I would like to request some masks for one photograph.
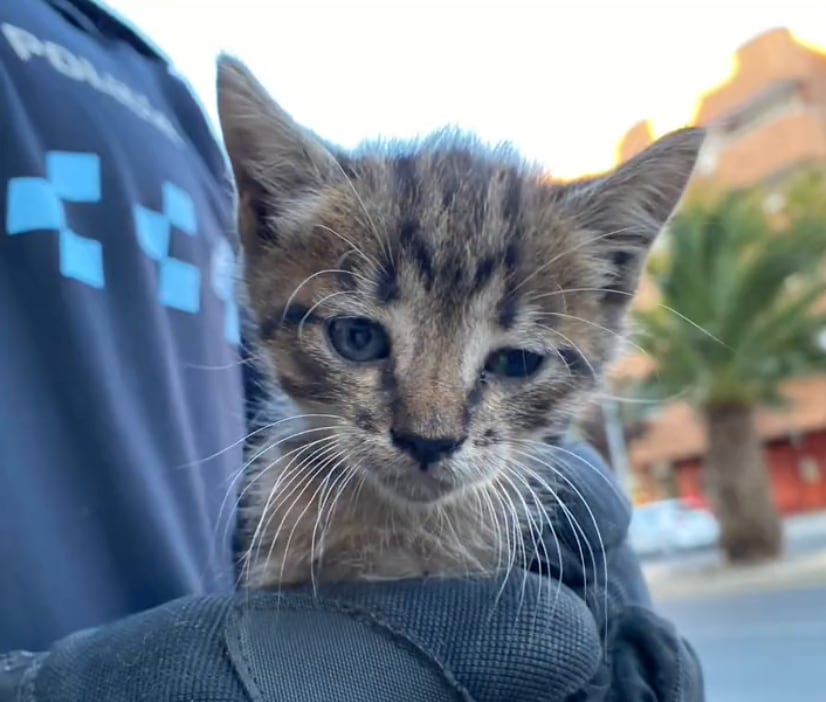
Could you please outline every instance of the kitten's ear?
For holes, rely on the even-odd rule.
[[[239,198],[242,239],[249,248],[264,239],[274,240],[277,235],[277,218],[289,214],[291,203],[301,209],[299,201],[312,197],[335,174],[335,159],[322,143],[299,125],[273,100],[247,67],[237,59],[224,54],[219,57],[217,65],[217,93],[219,117],[225,145],[232,166]]]
[[[593,247],[609,264],[612,279],[606,289],[634,294],[650,246],[675,211],[688,184],[705,137],[704,129],[685,128],[664,136],[639,154],[608,174],[569,184],[563,187],[563,202],[580,226],[587,230],[593,239]],[[628,295],[615,296],[628,300]]]

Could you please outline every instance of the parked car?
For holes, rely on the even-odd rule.
[[[720,537],[720,526],[715,516],[707,509],[680,499],[669,499],[639,506],[635,509],[629,529],[629,540],[632,547],[640,556],[654,556],[715,547]]]

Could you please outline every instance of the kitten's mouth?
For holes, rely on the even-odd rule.
[[[396,504],[408,504],[424,505],[438,503],[457,493],[463,487],[449,471],[421,471],[417,469],[412,469],[408,472],[388,473],[379,466],[375,470],[368,470],[368,482],[374,487],[380,498]]]
[[[426,471],[417,470],[405,474],[387,475],[379,475],[373,474],[371,482],[375,484],[379,492],[391,502],[423,506],[436,504],[454,499],[469,490],[485,481],[480,480],[471,482],[459,478],[454,472],[446,468],[436,468]]]

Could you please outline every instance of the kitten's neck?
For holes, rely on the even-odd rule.
[[[246,516],[249,547],[245,557],[245,586],[253,589],[343,581],[416,578],[437,572],[440,576],[492,573],[512,561],[513,527],[506,512],[497,511],[492,500],[484,495],[484,487],[443,504],[415,505],[395,504],[350,467],[340,467],[335,473],[311,464],[303,474],[304,478],[290,481],[283,471],[263,471],[251,484],[254,508]],[[261,461],[262,467],[273,463],[272,455]]]

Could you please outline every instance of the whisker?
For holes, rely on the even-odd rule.
[[[365,203],[352,180],[348,175],[342,165],[336,159],[336,162],[341,172],[358,202],[370,226],[371,232],[385,255],[389,257],[388,243],[380,234],[373,220]]]
[[[594,398],[614,401],[628,404],[655,405],[659,406],[665,403],[673,402],[685,397],[690,394],[690,388],[684,388],[684,389],[670,395],[661,399],[652,399],[636,397],[627,397],[601,393],[594,393]]]
[[[330,418],[345,421],[343,417],[331,414],[298,414],[283,418],[260,427],[246,434],[246,435],[214,453],[203,458],[180,464],[175,467],[180,469],[193,467],[201,463],[207,462],[244,443],[254,436],[287,422],[310,418]]]
[[[351,240],[330,227],[321,223],[316,223],[315,226],[324,230],[338,237],[352,247],[352,250],[362,256],[375,271],[386,271],[385,267],[376,259],[369,256]]]
[[[568,288],[561,290],[551,291],[536,295],[530,298],[532,301],[565,293],[584,292],[607,293],[625,296],[631,298],[635,297],[636,293],[616,289],[604,288],[584,288]],[[665,303],[659,302],[655,305],[673,314],[687,323],[711,339],[728,349],[733,351],[734,349],[709,331],[691,319]]]
[[[338,449],[334,441],[332,446],[328,445],[318,449],[301,461],[297,466],[287,485],[294,484],[288,491],[282,490],[271,507],[263,511],[259,523],[259,527],[261,535],[256,541],[256,554],[254,562],[263,573],[267,572],[275,547],[279,540],[281,532],[294,507],[313,483],[316,478],[323,473],[326,466],[325,462],[317,463],[318,458],[331,453],[335,454]],[[282,559],[282,568],[277,582],[279,590],[283,582],[283,574],[289,549],[289,543]],[[266,558],[261,566],[261,551],[265,534],[269,542]],[[283,511],[283,515],[275,531],[271,531],[271,525],[278,514]],[[268,577],[268,585],[272,579]]]
[[[323,455],[335,450],[338,444],[335,436],[327,436],[300,446],[296,449],[288,453],[294,454],[286,466],[280,469],[279,474],[270,488],[251,542],[259,545],[256,555],[257,560],[260,556],[260,545],[271,523],[276,511],[274,507],[290,497],[304,480],[299,478],[309,469],[312,475],[313,462]],[[267,473],[279,461],[288,455],[284,454],[266,468]],[[294,486],[288,492],[284,492],[290,485]],[[298,484],[293,484],[296,480],[300,480]],[[309,449],[309,454],[302,456]],[[293,469],[297,460],[299,464]]]
[[[297,332],[298,337],[301,341],[303,337],[303,329],[306,321],[319,306],[331,298],[343,295],[351,295],[354,293],[349,290],[344,290],[331,293],[323,297],[308,309],[301,319],[298,325]]]
[[[587,566],[585,560],[585,556],[582,546],[582,540],[585,541],[595,573],[598,567],[595,553],[585,532],[574,515],[554,488],[536,471],[532,469],[526,464],[519,462],[518,464],[521,471],[539,483],[549,494],[562,511],[571,527],[584,573],[583,597],[587,602],[588,592]],[[550,517],[543,507],[543,511],[557,546],[557,555],[560,560],[560,570],[559,581],[563,580],[563,567],[560,541],[551,523]],[[530,486],[526,478],[520,475],[520,479],[525,482],[533,497],[542,506],[543,501]]]
[[[351,469],[347,464],[341,474],[347,476],[333,499],[329,509],[328,517],[320,535],[320,540],[323,544],[326,538],[326,535],[332,522],[333,515],[348,487],[350,483],[356,480],[358,467]]]
[[[545,557],[546,565],[550,566],[550,559],[547,549],[541,536],[542,528],[541,524],[543,517],[547,524],[555,543],[560,571],[557,580],[557,588],[553,606],[556,606],[564,577],[564,563],[560,541],[554,527],[553,522],[542,503],[529,483],[519,471],[514,471],[507,462],[504,466],[506,473],[509,473],[523,484],[539,514],[539,524],[532,519],[528,527],[533,529],[532,539],[536,558],[541,558],[540,545]],[[529,514],[529,508],[522,497],[525,512]],[[530,564],[528,562],[525,566],[526,572]],[[541,593],[540,591],[538,603],[541,603]],[[543,570],[540,566],[540,575]],[[548,577],[549,587],[551,581]],[[520,465],[519,468],[527,468]]]
[[[499,477],[505,484],[509,486],[521,503],[527,524],[527,528],[531,536],[534,548],[533,552],[538,554],[539,548],[536,538],[536,524],[531,515],[527,504],[521,492],[511,479],[507,471],[502,471]],[[518,540],[521,547],[522,557],[521,567],[523,575],[520,596],[520,602],[517,612],[517,616],[523,607],[527,584],[529,562],[526,551],[525,541],[524,536]],[[507,497],[515,516],[517,512],[516,506],[510,498],[511,497]]]
[[[556,451],[576,459],[582,464],[597,475],[611,490],[618,502],[626,508],[628,504],[628,499],[621,491],[613,480],[608,476],[601,469],[574,452],[556,444],[552,444],[541,441],[526,439],[510,439],[509,441],[513,443],[529,444],[545,451]]]
[[[562,338],[565,343],[567,344],[580,355],[586,365],[594,378],[599,378],[599,374],[582,348],[577,345],[572,339],[561,332],[547,325],[539,325],[541,327]],[[556,349],[556,352],[564,362],[566,362],[560,351]]]
[[[248,478],[247,482],[241,490],[235,497],[234,505],[239,506],[250,489],[267,471],[272,465],[252,477],[248,475],[248,470],[261,456],[282,444],[303,436],[320,431],[328,431],[339,428],[334,425],[330,426],[314,427],[290,434],[274,442],[265,445],[243,464],[239,470],[231,477],[220,506],[216,526],[224,520],[224,511],[227,507],[228,501],[239,481]],[[303,447],[299,447],[278,457],[276,461],[293,453]],[[227,530],[232,527],[228,524],[223,538],[228,538]],[[320,417],[325,415],[317,415]]]
[[[512,544],[511,539],[514,535],[514,528],[509,529],[505,528],[504,532],[507,555],[506,570],[500,586],[493,602],[490,617],[495,613],[512,573],[516,556],[516,551],[515,544]],[[500,508],[497,512],[503,515],[506,519],[512,523],[515,516],[509,509],[507,504],[503,501],[501,491],[495,490],[490,492],[489,495],[496,500]],[[506,518],[510,515],[510,521]]]
[[[516,453],[518,453],[546,467],[567,484],[582,503],[594,527],[602,556],[603,570],[604,611],[605,627],[604,636],[607,644],[608,628],[608,565],[604,542],[598,522],[590,506],[582,493],[572,481],[560,470],[552,464],[543,460],[536,455],[527,452],[514,449]],[[595,583],[599,582],[595,578]]]
[[[316,561],[323,556],[323,550],[317,558],[316,549],[322,548],[325,529],[321,529],[320,537],[319,532],[322,521],[328,522],[332,519],[334,506],[340,497],[342,491],[346,486],[353,474],[347,470],[346,463],[342,466],[346,469],[337,475],[327,490],[323,491],[320,498],[315,522],[311,533],[310,550],[310,578],[313,591],[317,596]],[[332,501],[325,520],[325,510],[329,495],[334,492],[338,488]]]
[[[248,358],[239,358],[227,363],[218,365],[212,365],[189,362],[183,362],[182,365],[185,368],[198,371],[224,371],[247,365],[252,365],[257,359],[253,357]]]
[[[260,561],[260,551],[264,536],[269,529],[276,512],[273,508],[274,504],[280,504],[294,494],[295,490],[312,478],[314,473],[313,466],[310,461],[318,455],[336,449],[335,437],[326,437],[297,448],[289,463],[284,467],[270,489],[264,506],[260,511],[260,517],[251,539],[248,551],[249,561],[252,566]],[[307,457],[300,457],[307,449],[313,449]],[[284,492],[290,485],[294,485],[288,492]],[[300,461],[295,469],[293,469],[296,460]],[[312,448],[318,444],[322,445],[318,448]]]
[[[610,238],[618,234],[633,230],[629,227],[624,227],[593,237],[584,239],[553,257],[528,275],[513,289],[514,293],[535,277],[549,268],[560,259],[565,257],[578,250],[604,239]]]
[[[283,310],[281,321],[283,323],[294,299],[303,287],[314,279],[323,275],[330,274],[347,274],[361,278],[369,283],[369,279],[357,273],[338,268],[330,268],[317,271],[306,277],[293,291],[288,298]]]
[[[326,489],[331,477],[335,475],[339,467],[344,463],[343,452],[333,455],[330,459],[326,459],[323,468],[325,468],[339,457],[339,460],[329,469],[301,512],[296,518],[292,528],[289,533],[282,558],[282,564],[279,579],[280,583],[283,579],[283,575],[287,557],[288,557],[293,537],[298,526],[317,498],[322,490]],[[274,538],[270,549],[274,548],[275,540]],[[268,555],[267,564],[271,556],[271,550]],[[311,551],[310,559],[313,555]]]
[[[557,312],[546,312],[545,315],[557,317],[566,319],[575,320],[582,323],[610,334],[618,339],[622,343],[627,343],[632,346],[647,358],[651,358],[651,354],[643,348],[628,338],[616,331],[597,323],[575,315],[570,315]]]

